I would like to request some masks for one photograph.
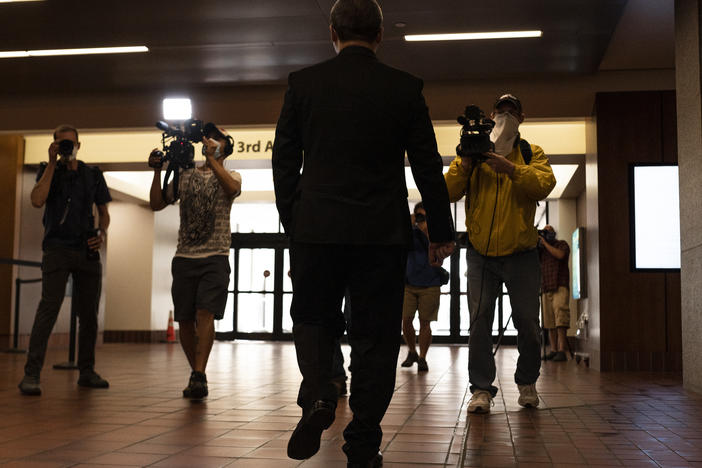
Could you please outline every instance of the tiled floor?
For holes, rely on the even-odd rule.
[[[291,343],[217,342],[208,365],[210,396],[204,403],[190,403],[179,395],[190,373],[179,345],[108,344],[98,348],[98,371],[112,383],[109,390],[87,390],[76,387],[77,372],[52,370],[50,364],[65,360],[66,350],[50,350],[42,380],[42,397],[22,397],[16,388],[25,361],[22,355],[0,354],[0,399],[0,467],[64,467],[147,466],[170,467],[345,467],[341,433],[350,416],[346,399],[340,400],[335,423],[324,433],[321,451],[305,463],[287,459],[285,447],[300,414],[295,402],[299,376]],[[497,356],[501,390],[490,415],[466,417],[467,391],[467,347],[433,346],[429,353],[430,372],[418,375],[415,369],[398,368],[397,390],[383,424],[384,436],[383,449],[386,467],[489,466],[559,466],[596,465],[677,467],[702,465],[702,396],[683,391],[679,377],[656,374],[602,374],[571,363],[545,363],[538,386],[542,399],[540,410],[524,410],[516,405],[517,390],[512,378],[516,360],[515,348],[502,348]]]

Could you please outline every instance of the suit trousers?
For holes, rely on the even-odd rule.
[[[75,249],[60,247],[50,247],[44,251],[42,263],[42,291],[31,334],[27,359],[24,374],[38,377],[43,366],[48,340],[57,319],[65,294],[69,273],[73,278],[72,307],[76,307],[79,323],[78,366],[81,372],[93,370],[95,359],[95,349],[98,327],[98,309],[101,291],[102,269],[100,260],[89,260],[85,249]]]
[[[506,286],[512,311],[512,319],[518,334],[518,347],[519,355],[514,379],[518,385],[534,384],[539,377],[541,362],[540,352],[541,336],[539,317],[540,265],[536,249],[516,253],[511,255],[496,257],[483,256],[470,247],[467,251],[468,277],[468,302],[471,320],[469,343],[469,376],[471,393],[477,390],[487,390],[495,397],[498,389],[493,385],[496,375],[496,369],[492,346],[492,330],[497,296],[502,293],[502,283]]]
[[[380,423],[390,402],[394,390],[397,361],[401,340],[401,322],[407,250],[402,246],[316,244],[291,242],[290,259],[293,296],[291,307],[294,339],[299,367],[303,378],[298,395],[298,405],[306,412],[316,400],[337,401],[336,389],[331,380],[334,374],[333,359],[338,338],[343,334],[345,321],[341,311],[342,299],[347,288],[352,306],[350,323],[347,330],[351,353],[351,383],[349,404],[354,416],[344,431],[345,443],[343,448],[350,462],[363,462],[371,458],[378,452],[382,437]]]

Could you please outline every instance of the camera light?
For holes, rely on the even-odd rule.
[[[543,33],[539,30],[532,30],[528,31],[513,31],[491,32],[458,33],[446,34],[404,35],[405,41],[438,41],[461,40],[474,40],[497,39],[528,38],[541,37]]]
[[[163,101],[163,116],[165,120],[186,120],[192,118],[192,113],[191,100],[188,98],[165,98]]]

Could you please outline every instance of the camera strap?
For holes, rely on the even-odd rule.
[[[178,166],[174,161],[170,161],[165,174],[164,181],[162,189],[162,196],[163,200],[167,202],[167,195],[169,180],[172,173],[173,176],[173,199],[171,203],[173,203],[178,199],[179,193],[179,170]]]
[[[531,147],[531,145],[526,140],[522,139],[519,140],[519,145],[522,156],[526,165],[529,165],[531,161],[533,154]]]

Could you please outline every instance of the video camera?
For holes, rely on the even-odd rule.
[[[490,139],[490,134],[495,124],[493,120],[485,117],[484,112],[478,107],[474,105],[467,105],[463,114],[456,119],[462,126],[460,136],[460,142],[456,149],[457,154],[463,158],[467,157],[472,159],[474,164],[484,162],[488,158],[483,154],[494,150],[494,145]]]
[[[155,167],[161,167],[164,163],[168,162],[166,173],[162,190],[164,201],[166,198],[167,187],[171,174],[173,174],[174,188],[174,200],[178,199],[178,189],[179,173],[181,169],[188,169],[194,167],[194,148],[193,143],[201,142],[204,135],[202,121],[193,119],[189,119],[184,122],[181,128],[174,127],[163,121],[158,121],[155,126],[163,131],[162,136],[162,144],[163,150],[154,150],[151,154],[158,157],[160,161]]]
[[[543,238],[546,242],[552,243],[555,239],[557,234],[553,231],[545,229],[538,229],[537,232],[539,236]]]

